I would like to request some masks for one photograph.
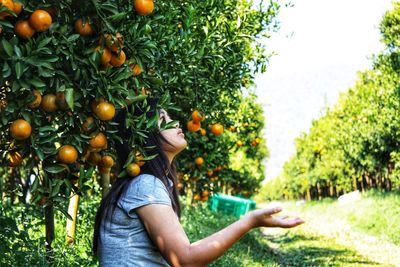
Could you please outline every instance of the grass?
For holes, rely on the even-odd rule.
[[[42,208],[36,205],[0,205],[0,213],[5,216],[0,218],[0,255],[0,266],[49,266],[46,261],[43,214]],[[86,201],[80,203],[78,214],[78,221],[76,243],[72,246],[65,245],[65,230],[66,220],[61,213],[55,213],[56,238],[53,243],[54,253],[54,260],[51,266],[97,266],[98,264],[91,256],[91,241],[93,232],[94,212],[97,208],[98,201],[94,200]],[[276,266],[268,255],[269,250],[264,237],[259,231],[254,231],[242,239],[222,257],[211,266]],[[196,241],[213,233],[237,219],[220,213],[211,213],[203,203],[194,207],[185,207],[182,218],[182,223],[191,241]]]
[[[254,230],[240,240],[220,258],[209,266],[228,266],[232,267],[241,266],[252,266],[256,267],[263,266],[278,266],[270,253],[271,251],[266,240],[259,230]],[[191,242],[199,240],[212,234],[234,222],[237,218],[229,216],[224,214],[212,212],[208,209],[204,203],[200,203],[196,206],[192,207],[188,207],[184,210],[182,223]]]
[[[370,260],[360,255],[352,248],[337,244],[335,239],[325,237],[318,235],[314,235],[299,229],[290,229],[292,230],[282,231],[278,234],[266,235],[268,241],[268,245],[273,248],[272,252],[275,256],[275,260],[279,263],[279,266],[379,266],[376,262]]]
[[[300,207],[295,207],[294,203],[291,202],[292,210],[296,210],[309,213],[320,214],[325,216],[338,217],[342,218],[351,225],[353,229],[387,240],[397,245],[400,245],[400,194],[395,192],[385,193],[373,190],[363,194],[360,200],[344,205],[339,204],[336,200],[327,198],[321,201],[312,201]]]
[[[249,267],[306,266],[392,266],[380,264],[373,259],[362,255],[353,246],[340,243],[335,238],[307,231],[307,227],[302,226],[294,229],[286,230],[269,228],[255,229],[245,236],[221,257],[209,266]],[[36,205],[16,206],[0,205],[0,256],[0,266],[49,266],[46,261],[43,219],[43,209]],[[399,195],[373,192],[364,196],[363,200],[346,207],[337,205],[336,201],[328,199],[320,202],[312,202],[302,206],[296,206],[294,202],[287,204],[295,210],[303,211],[318,218],[322,216],[327,219],[339,216],[343,218],[358,230],[371,234],[383,237],[399,245],[400,231],[397,223],[400,218],[399,208],[400,204]],[[53,244],[54,250],[54,260],[52,266],[97,266],[97,262],[91,257],[91,242],[93,231],[94,213],[98,205],[98,201],[85,199],[79,206],[79,212],[76,243],[72,246],[65,246],[65,218],[62,214],[56,213],[56,239]],[[182,224],[190,240],[194,242],[216,232],[237,219],[223,214],[211,212],[203,202],[195,206],[185,206],[183,211]]]

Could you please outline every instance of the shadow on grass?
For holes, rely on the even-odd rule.
[[[313,235],[309,236],[299,233],[286,232],[286,233],[277,236],[263,235],[268,239],[269,253],[273,255],[276,262],[281,266],[350,266],[378,266],[382,264],[374,262],[360,255],[355,251],[348,247],[345,247],[323,237]],[[278,247],[275,249],[271,247]]]

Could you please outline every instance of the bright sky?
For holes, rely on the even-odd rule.
[[[278,33],[274,34],[271,39],[265,40],[270,52],[275,51],[276,55],[271,60],[267,72],[256,77],[257,93],[264,107],[266,122],[265,136],[270,153],[270,157],[267,162],[267,179],[274,178],[281,172],[284,162],[288,160],[294,152],[294,140],[300,133],[309,129],[312,119],[318,118],[322,113],[323,108],[328,105],[332,105],[337,101],[340,91],[345,91],[352,86],[356,78],[357,72],[371,67],[371,57],[383,49],[380,39],[380,35],[378,27],[383,14],[392,7],[391,0],[292,0],[293,7],[283,7],[278,17],[281,22],[281,27]]]

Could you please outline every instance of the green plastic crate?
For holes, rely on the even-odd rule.
[[[240,197],[227,195],[223,194],[216,194],[210,198],[209,202],[209,206],[212,211],[218,211],[222,212],[226,214],[232,215],[238,218],[243,215],[252,210],[256,209],[256,203],[252,200]]]

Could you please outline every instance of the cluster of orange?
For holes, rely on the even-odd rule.
[[[257,137],[258,138],[256,138],[251,141],[251,145],[254,146],[256,146],[260,144],[261,143],[261,139]],[[239,139],[236,143],[237,147],[241,147],[243,144],[244,143],[240,140]]]
[[[189,132],[196,132],[200,130],[201,136],[205,136],[207,132],[206,131],[205,129],[201,128],[201,122],[205,120],[205,115],[200,112],[196,110],[191,113],[192,120],[189,120],[187,124],[187,128]],[[211,125],[210,129],[213,134],[217,136],[221,135],[223,133],[224,129],[224,128],[221,124],[217,123],[212,125]]]
[[[45,112],[53,112],[59,109],[67,109],[68,107],[65,101],[65,95],[61,92],[56,95],[50,94],[42,96],[38,90],[34,90],[33,93],[35,99],[27,105],[32,109],[42,107]],[[23,119],[17,119],[10,124],[10,133],[13,139],[20,141],[28,139],[32,132],[32,128],[29,122]],[[115,115],[115,109],[114,105],[103,100],[102,101],[96,100],[91,103],[93,111],[100,120],[105,121],[111,120]],[[57,157],[58,161],[67,164],[73,164],[78,158],[78,153],[75,147],[71,145],[63,145],[58,150]],[[88,153],[96,153],[107,147],[107,140],[105,135],[101,131],[95,135],[94,134],[89,142]],[[19,166],[22,162],[23,159],[19,151],[9,152],[7,158],[9,166],[14,167]],[[94,130],[94,119],[90,115],[83,124],[82,129],[83,132],[89,133]],[[88,154],[85,158],[91,155]]]
[[[120,67],[125,63],[126,59],[126,55],[123,50],[124,46],[124,38],[120,33],[116,33],[115,35],[107,33],[99,37],[99,45],[93,50],[100,54],[101,58],[101,64],[102,68],[115,67]],[[154,9],[154,4],[153,0],[135,0],[134,6],[137,13],[143,16],[148,15],[152,13]],[[75,31],[82,36],[91,36],[94,32],[93,27],[88,21],[84,22],[81,18],[75,21]],[[129,66],[131,69],[134,76],[139,76],[142,72],[141,67],[137,64],[130,64]]]
[[[188,131],[191,132],[195,132],[201,129],[203,130],[201,127],[201,123],[205,118],[205,116],[198,111],[196,110],[194,111],[193,111],[191,115],[192,119],[193,120],[188,121],[187,126]],[[202,134],[203,136],[203,133]],[[205,136],[205,133],[204,134]]]
[[[206,189],[204,190],[199,194],[195,194],[193,197],[193,200],[198,201],[208,201],[209,197],[209,193],[210,194],[208,190]]]
[[[17,36],[24,39],[28,39],[32,37],[36,32],[42,32],[46,31],[51,27],[52,23],[52,18],[48,11],[40,9],[33,11],[28,20],[19,20],[15,23],[14,27],[14,31]],[[1,0],[4,6],[4,2],[8,3],[8,4],[12,3],[14,8],[10,8],[10,5],[6,7],[18,15],[22,12],[23,7],[21,3],[16,3],[18,2],[13,3],[9,0]]]
[[[118,33],[116,35],[106,34],[102,35],[99,39],[99,46],[94,49],[101,54],[101,62],[103,67],[118,67],[123,65],[126,60],[126,56],[123,50],[124,37]],[[52,24],[52,18],[57,10],[53,8],[35,10],[30,16],[28,20],[18,20],[14,26],[14,31],[17,36],[24,39],[31,38],[36,32],[43,32],[49,29]],[[114,165],[114,159],[109,155],[102,156],[99,152],[107,148],[107,139],[104,133],[101,131],[96,134],[92,134],[89,144],[85,150],[82,160],[99,167],[100,172],[108,172],[110,168]],[[47,112],[54,112],[58,110],[66,110],[69,108],[63,92],[59,92],[55,95],[50,93],[42,96],[40,91],[35,89],[32,93],[35,99],[27,105],[29,108],[34,109],[40,107]],[[103,99],[96,99],[91,102],[91,108],[96,117],[102,121],[110,121],[115,115],[115,106]],[[23,119],[17,119],[10,125],[10,134],[16,140],[24,140],[29,138],[32,132],[32,128],[29,122]],[[62,163],[69,164],[75,163],[78,158],[78,151],[74,146],[67,144],[62,146],[58,149],[57,156],[57,160]],[[137,13],[142,16],[151,14],[154,9],[154,4],[153,0],[135,0],[134,6]],[[94,34],[94,26],[82,19],[76,19],[74,26],[76,32],[82,36],[90,36]],[[136,154],[136,162],[128,165],[126,169],[128,175],[135,176],[140,173],[140,168],[145,163],[142,155],[138,151]],[[15,167],[21,165],[23,160],[21,152],[16,150],[12,150],[7,155],[8,166]],[[23,7],[21,3],[13,2],[13,0],[0,0],[0,6],[4,6],[11,11],[18,15],[22,12]],[[90,134],[94,131],[94,117],[88,116],[81,128],[82,132]],[[129,64],[134,76],[140,75],[142,70],[138,64]],[[0,12],[0,21],[11,15],[6,12]],[[2,29],[0,26],[0,34]]]

